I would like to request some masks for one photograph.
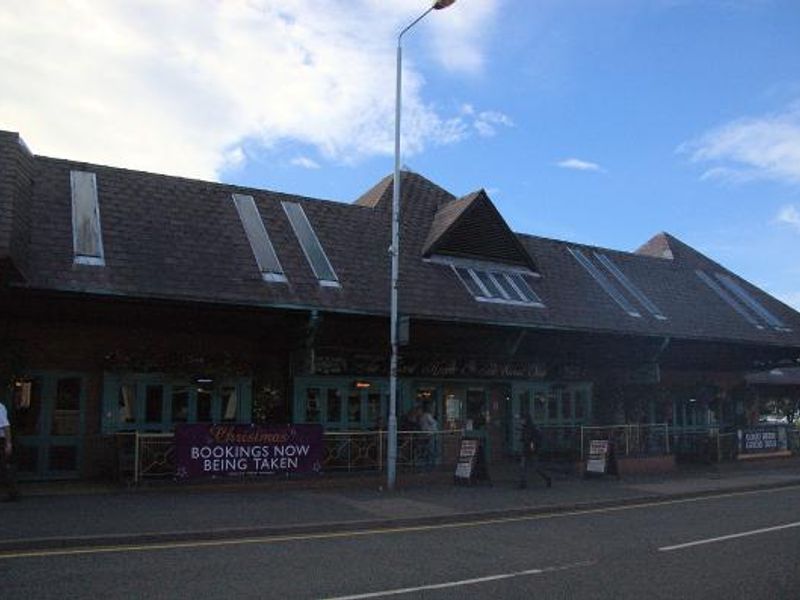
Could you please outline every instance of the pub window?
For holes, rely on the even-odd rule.
[[[250,409],[250,395],[246,379],[224,381],[221,385],[206,385],[202,382],[189,383],[186,379],[179,379],[174,383],[165,378],[145,374],[127,375],[123,381],[111,373],[104,375],[103,408],[104,417],[102,425],[104,434],[120,430],[169,431],[178,423],[206,423],[224,421],[235,422]]]
[[[329,388],[327,391],[327,404],[326,421],[330,423],[339,423],[341,420],[341,410],[342,408],[341,393],[338,388]]]
[[[559,416],[558,408],[559,398],[558,399],[559,393],[551,391],[547,397],[547,412],[549,421],[554,421],[558,420]]]
[[[224,387],[221,394],[222,400],[222,420],[227,422],[236,420],[238,404],[238,398],[235,387]]]
[[[530,412],[530,395],[528,391],[524,391],[519,393],[518,397],[519,399],[519,416],[524,419]]]
[[[198,389],[196,399],[197,415],[196,420],[199,422],[208,422],[212,421],[212,395],[210,391],[205,389]]]
[[[533,418],[536,423],[543,423],[546,419],[546,412],[547,404],[544,392],[538,391],[534,393],[534,407]]]
[[[67,436],[79,434],[80,425],[80,410],[81,380],[78,378],[62,378],[57,381],[55,408],[52,423],[51,434]]]
[[[14,393],[14,405],[16,408],[16,413],[15,434],[23,436],[26,435],[37,435],[39,432],[40,422],[39,424],[42,404],[42,382],[38,379],[19,381],[15,382]]]
[[[71,183],[74,261],[80,264],[104,266],[104,259],[96,178],[95,173],[80,171],[71,171],[70,175]]]
[[[561,399],[562,419],[572,421],[573,419],[573,398],[572,393],[568,390],[564,390],[561,395]]]
[[[575,420],[579,421],[583,420],[586,416],[586,405],[587,399],[586,394],[584,390],[574,390],[574,408]]]
[[[163,419],[163,401],[164,395],[163,390],[163,386],[159,385],[146,385],[145,412],[145,423],[161,423]]]
[[[319,388],[308,388],[306,391],[306,421],[311,422],[320,422],[320,392]]]
[[[361,394],[359,389],[353,389],[348,396],[348,424],[360,424],[361,420]]]
[[[381,405],[381,398],[379,392],[369,392],[367,399],[367,419],[370,424],[382,424]]]
[[[187,422],[189,418],[189,388],[186,386],[178,386],[173,387],[172,396],[172,421],[177,423],[182,422]]]
[[[137,418],[136,401],[136,386],[132,384],[125,384],[120,387],[119,408],[119,419],[120,423],[135,423]]]

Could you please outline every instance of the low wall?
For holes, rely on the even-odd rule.
[[[669,455],[646,457],[624,457],[616,459],[620,476],[630,475],[647,474],[667,473],[675,470],[676,466],[675,455]]]
[[[644,457],[623,457],[617,458],[617,467],[620,476],[633,475],[650,474],[667,473],[675,471],[677,467],[674,454],[667,455]],[[586,461],[582,461],[577,464],[577,472],[582,475],[585,473]]]

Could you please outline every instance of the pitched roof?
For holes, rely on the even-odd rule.
[[[434,217],[423,250],[423,255],[442,254],[480,259],[508,264],[528,267],[535,271],[535,267],[532,257],[525,250],[489,198],[483,189],[441,206]]]
[[[389,311],[391,177],[386,178],[355,203],[324,201],[294,195],[49,158],[33,157],[27,206],[27,282],[17,284],[28,288],[101,295],[332,311],[386,315]],[[800,348],[800,313],[748,283],[669,234],[659,234],[634,254],[510,232],[484,192],[460,199],[416,173],[402,173],[402,213],[400,279],[400,312],[419,318],[625,334],[743,342]],[[541,277],[529,281],[545,308],[476,301],[450,266],[425,258],[425,253],[465,249],[470,234],[484,243],[469,248],[501,266],[509,262],[503,253],[517,250],[530,258]],[[75,264],[73,257],[70,175],[72,169],[96,172],[105,256],[104,267]],[[232,192],[252,195],[288,281],[284,283],[264,282],[231,198]],[[755,327],[738,314],[696,274],[697,270],[728,275],[792,331]],[[301,204],[340,281],[341,288],[320,286],[281,205],[284,200]],[[641,313],[639,318],[628,316],[569,251],[580,250]],[[612,262],[668,318],[656,319],[611,274],[595,253]],[[0,195],[0,208],[8,200]]]

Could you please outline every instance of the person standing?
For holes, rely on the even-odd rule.
[[[552,478],[540,467],[539,460],[539,455],[541,451],[542,441],[541,431],[536,427],[529,413],[524,418],[522,433],[523,446],[520,461],[520,475],[519,488],[523,489],[527,488],[527,477],[528,469],[531,468],[544,480],[548,488],[552,486]]]
[[[6,408],[4,404],[0,403],[0,479],[6,486],[8,490],[8,494],[4,501],[14,501],[18,500],[19,496],[16,485],[16,471],[15,466],[12,462],[12,455],[13,449],[11,431],[11,426]]]
[[[419,428],[428,434],[426,442],[426,450],[427,466],[431,468],[437,463],[437,444],[436,433],[438,430],[438,422],[432,413],[430,403],[426,403],[422,413],[419,418]]]

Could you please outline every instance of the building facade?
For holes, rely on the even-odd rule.
[[[180,423],[321,423],[328,433],[383,429],[388,411],[390,176],[350,204],[31,155],[17,133],[0,132],[0,391],[14,418],[21,475],[31,478],[102,477],[115,474],[120,432],[170,432]],[[631,253],[512,232],[484,190],[459,198],[416,173],[403,172],[399,313],[403,316],[398,415],[401,421],[417,407],[428,406],[443,429],[480,432],[497,461],[518,451],[516,426],[526,412],[545,430],[552,455],[574,453],[579,428],[604,425],[665,424],[673,440],[672,452],[693,451],[681,434],[730,430],[759,420],[759,398],[746,378],[753,371],[795,366],[800,358],[800,314],[669,234],[660,233]]]

